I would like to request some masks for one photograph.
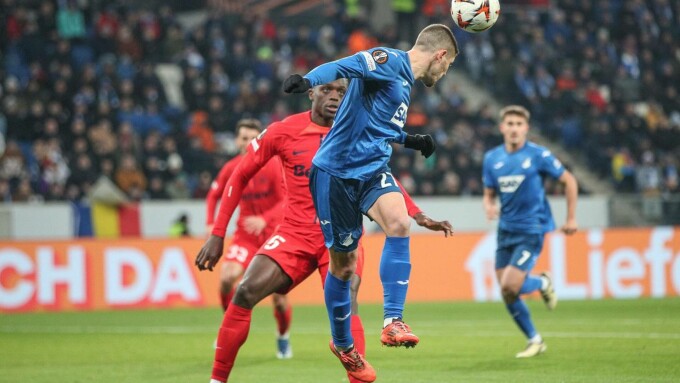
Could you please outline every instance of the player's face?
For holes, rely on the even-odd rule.
[[[340,79],[329,83],[317,86],[309,91],[309,96],[312,103],[312,112],[326,120],[332,120],[336,114],[341,101],[347,90],[348,81],[345,79]]]
[[[236,143],[242,155],[246,152],[247,145],[260,134],[258,130],[244,127],[241,127],[238,132],[236,139]]]
[[[508,114],[502,119],[500,126],[500,130],[504,138],[504,143],[516,146],[521,146],[526,140],[529,129],[528,121],[523,116],[512,114]]]
[[[451,57],[448,55],[446,50],[439,50],[433,57],[422,81],[427,87],[431,87],[445,75],[455,60],[455,57]]]

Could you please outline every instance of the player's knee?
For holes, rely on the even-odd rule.
[[[233,302],[237,305],[244,308],[248,309],[252,309],[261,299],[259,296],[258,289],[252,287],[246,282],[242,281],[238,286],[235,293]]]
[[[387,221],[386,224],[385,232],[387,236],[398,237],[405,237],[409,236],[410,232],[411,219],[407,215],[402,217],[395,217]]]
[[[510,303],[514,302],[517,298],[519,294],[520,287],[519,287],[514,284],[508,283],[506,284],[502,284],[501,287],[501,291],[503,298],[506,303]]]

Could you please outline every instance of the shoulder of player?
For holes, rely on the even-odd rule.
[[[400,62],[406,52],[398,49],[385,47],[375,47],[358,53],[366,58],[367,62],[371,60],[378,64],[390,64],[396,62]]]
[[[528,141],[527,144],[527,149],[534,155],[544,157],[550,156],[552,154],[550,150],[547,148],[530,141]]]
[[[301,130],[308,126],[310,120],[309,116],[309,112],[305,112],[292,115],[281,121],[275,122],[271,124],[267,127],[265,135],[282,136],[295,136]]]

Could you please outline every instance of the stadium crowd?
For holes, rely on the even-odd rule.
[[[232,130],[239,118],[256,117],[266,124],[309,107],[305,97],[283,97],[279,86],[288,73],[303,73],[323,62],[380,44],[403,48],[416,29],[389,27],[375,32],[354,8],[356,1],[342,1],[328,9],[327,23],[318,28],[262,17],[237,6],[211,10],[206,20],[190,30],[182,26],[170,6],[148,9],[117,5],[115,1],[102,8],[87,0],[4,0],[1,6],[0,53],[2,58],[0,72],[0,196],[4,201],[81,200],[102,175],[109,178],[132,199],[203,198],[221,164],[236,153]],[[679,11],[668,0],[595,2],[567,0],[554,2],[559,8],[543,13],[527,11],[504,13],[492,32],[473,35],[457,31],[463,52],[453,70],[464,68],[476,82],[493,90],[501,101],[522,102],[531,107],[538,129],[570,149],[579,149],[600,176],[613,179],[620,191],[678,192],[678,162],[680,146],[680,99],[677,95],[680,73]],[[484,151],[501,142],[496,126],[496,115],[490,106],[472,111],[454,83],[448,80],[434,89],[415,87],[407,121],[408,130],[433,134],[439,144],[437,154],[426,161],[411,151],[396,146],[391,166],[406,188],[415,195],[481,195],[480,171]],[[412,2],[423,8],[394,9],[397,19],[418,15],[423,23],[437,21],[450,24],[447,1]],[[178,64],[183,76],[180,91],[184,103],[173,102],[158,69]],[[223,5],[237,2],[215,1]]]

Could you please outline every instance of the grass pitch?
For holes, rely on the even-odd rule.
[[[551,382],[680,382],[680,298],[640,300],[561,302],[555,312],[547,312],[539,301],[529,302],[536,325],[548,344],[548,353],[529,360],[516,360],[513,355],[524,347],[525,341],[501,303],[457,303],[411,304],[407,305],[406,318],[422,342],[414,349],[390,349],[379,346],[379,331],[382,323],[381,306],[363,304],[361,311],[367,335],[368,359],[378,371],[378,382]],[[127,383],[208,382],[213,358],[213,343],[221,318],[220,309],[185,309],[179,310],[125,311],[77,313],[0,314],[0,382]],[[346,381],[341,365],[328,349],[329,329],[324,307],[295,307],[292,328],[293,359],[282,361],[275,359],[275,326],[269,305],[261,304],[255,311],[249,339],[241,350],[230,382],[337,383]]]

